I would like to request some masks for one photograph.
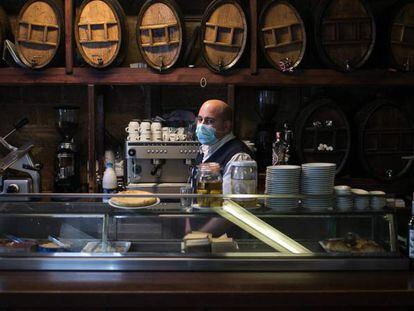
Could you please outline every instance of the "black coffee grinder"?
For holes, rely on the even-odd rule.
[[[55,192],[64,193],[69,193],[78,192],[80,187],[78,157],[76,144],[74,142],[74,136],[78,127],[78,113],[79,107],[73,106],[60,106],[55,107],[56,115],[56,126],[63,139],[63,141],[58,145],[57,152],[55,183]]]
[[[256,136],[256,141],[255,143],[257,150],[256,154],[259,171],[265,170],[267,166],[272,165],[272,145],[274,138],[276,127],[273,118],[276,113],[278,108],[277,103],[278,102],[277,97],[280,93],[276,90],[268,89],[260,89],[257,94],[256,106],[256,111],[259,116],[261,120],[258,126]]]

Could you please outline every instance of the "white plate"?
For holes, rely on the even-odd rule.
[[[213,211],[214,210],[210,207],[202,207],[198,205],[200,204],[192,204],[191,207],[195,209],[206,211],[211,211],[209,210]],[[257,204],[256,207],[242,207],[245,208],[247,210],[256,210],[260,208],[261,207],[260,204]]]
[[[114,203],[109,200],[108,203],[111,206],[115,208],[121,209],[134,210],[144,209],[158,205],[160,202],[160,198],[157,198],[157,200],[154,204],[143,206],[134,207],[128,206],[121,206]]]
[[[321,167],[327,168],[325,167],[331,167],[335,168],[337,164],[325,162],[313,162],[311,163],[306,163],[301,165],[303,169],[305,167],[307,168],[316,167],[320,168]]]
[[[267,166],[267,169],[274,170],[300,170],[301,168],[300,166],[294,165],[281,165],[277,166]]]

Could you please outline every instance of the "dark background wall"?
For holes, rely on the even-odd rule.
[[[31,123],[9,140],[18,146],[25,140],[32,139],[36,146],[32,154],[44,164],[42,185],[44,191],[53,191],[54,159],[56,147],[60,139],[55,127],[54,106],[65,104],[80,105],[80,128],[76,138],[78,142],[82,159],[82,180],[86,183],[87,131],[87,86],[17,86],[13,87],[0,87],[0,135],[6,133],[21,116],[28,116]],[[150,86],[102,86],[100,92],[104,97],[105,117],[105,128],[118,140],[122,142],[126,136],[124,129],[130,119],[152,117],[166,113],[176,109],[187,109],[196,113],[204,100],[211,98],[227,99],[227,90],[225,86],[220,87]],[[355,128],[354,118],[359,109],[379,97],[391,99],[407,111],[410,118],[414,117],[412,87],[367,88],[355,87],[328,87],[316,87],[280,88],[278,111],[274,119],[276,127],[280,127],[287,120],[293,127],[300,111],[315,99],[324,96],[331,98],[344,110],[351,124]],[[386,43],[389,22],[393,9],[397,2],[393,0],[371,0],[366,2],[372,7],[377,24],[378,38],[373,54],[363,69],[386,68],[390,67]],[[235,131],[241,138],[254,140],[259,119],[255,109],[258,88],[248,87],[236,87],[235,119]],[[354,149],[342,175],[342,181],[369,188],[383,189],[401,194],[409,194],[412,188],[412,170],[401,180],[390,183],[377,181],[362,171]],[[308,45],[304,61],[300,69],[313,68],[326,68],[317,56],[313,38],[313,16],[320,0],[295,0],[294,3],[304,19],[308,34]],[[127,56],[122,66],[143,61],[136,44],[135,31],[137,14],[144,1],[120,0],[128,17],[129,37],[130,42]],[[191,37],[194,27],[198,25],[203,12],[210,1],[193,1],[181,0],[177,2],[181,8],[186,22],[187,38]],[[16,16],[25,1],[19,0],[1,0],[0,3],[10,16],[14,29],[16,25]],[[238,67],[248,67],[249,53],[248,49]],[[259,51],[259,67],[269,67],[264,58]],[[197,66],[205,66],[200,56],[194,51],[196,58],[194,62]],[[241,1],[248,13],[248,1]],[[63,59],[55,65],[60,67],[64,66]],[[82,61],[77,58],[76,65],[83,66]],[[259,6],[263,6],[265,1],[258,0]],[[77,8],[81,1],[76,1]]]

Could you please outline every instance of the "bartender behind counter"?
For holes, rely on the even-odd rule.
[[[201,163],[214,162],[219,163],[223,174],[223,194],[227,194],[231,193],[231,163],[237,161],[245,161],[252,160],[252,154],[249,148],[240,140],[236,138],[232,132],[233,124],[232,118],[233,116],[233,109],[224,101],[213,99],[205,102],[200,109],[197,118],[197,123],[196,136],[202,145],[196,159],[196,166]]]
[[[226,102],[216,99],[205,101],[198,112],[196,135],[201,144],[200,150],[196,159],[196,165],[203,163],[214,162],[219,163],[222,170],[223,178],[223,194],[231,194],[231,163],[237,161],[248,161],[253,159],[253,155],[250,149],[240,140],[236,138],[232,132],[233,124],[233,110]],[[206,223],[200,228],[190,228],[205,232],[218,233],[217,230],[226,228],[221,223],[225,219],[215,219]],[[193,170],[193,183],[195,183],[195,177],[196,170]]]

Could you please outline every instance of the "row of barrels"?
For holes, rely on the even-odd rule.
[[[327,65],[342,71],[350,71],[361,67],[368,59],[372,53],[376,38],[376,24],[370,8],[364,0],[323,0],[319,6],[316,15],[314,31],[318,53]],[[75,37],[78,50],[85,62],[93,67],[101,69],[119,64],[125,55],[128,42],[128,29],[123,9],[117,0],[84,0],[81,5],[76,16],[74,27]],[[183,53],[185,29],[182,15],[178,6],[173,0],[148,0],[140,9],[136,30],[136,40],[143,58],[150,67],[159,71],[167,70],[178,63]],[[200,48],[203,58],[210,69],[216,72],[222,72],[232,68],[239,62],[246,48],[248,33],[248,25],[246,15],[241,4],[236,0],[214,0],[207,8],[202,19],[201,30]],[[305,53],[307,42],[306,30],[301,16],[292,4],[285,0],[271,0],[265,4],[259,17],[258,30],[258,41],[268,62],[277,69],[284,71],[291,70],[300,65]],[[18,16],[18,24],[15,37],[17,52],[26,66],[35,69],[43,68],[50,64],[63,44],[64,24],[62,10],[53,0],[28,0]],[[414,39],[411,35],[414,23],[414,3],[409,2],[401,6],[390,27],[389,42],[392,58],[395,66],[406,71],[411,70],[414,56]],[[10,27],[4,10],[0,10],[0,42],[4,41],[5,33]]]
[[[346,114],[332,99],[322,98],[314,101],[302,110],[296,121],[295,128],[295,146],[299,161],[303,163],[314,162],[327,162],[336,163],[338,174],[344,168],[353,150],[359,155],[352,160],[358,160],[362,167],[369,175],[382,180],[392,180],[403,177],[411,167],[412,161],[408,158],[414,154],[414,125],[408,113],[393,101],[385,99],[378,99],[366,105],[355,114],[354,122],[355,126],[351,126]],[[333,147],[326,150],[323,146]],[[351,140],[356,138],[355,143]]]

